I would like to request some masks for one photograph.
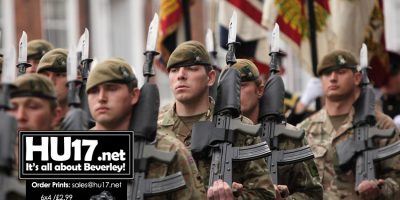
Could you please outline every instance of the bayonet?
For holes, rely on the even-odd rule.
[[[157,38],[159,23],[159,18],[157,13],[155,13],[153,19],[150,24],[149,26],[148,33],[146,48],[146,51],[155,51],[156,47]]]
[[[155,51],[157,41],[157,37],[159,24],[159,18],[157,13],[155,13],[152,21],[150,24],[148,34],[145,54],[146,58],[145,62],[143,66],[143,75],[145,76],[147,80],[145,81],[149,81],[150,78],[155,75],[154,69],[152,68],[153,64],[154,56],[158,55],[159,53]]]
[[[21,75],[26,73],[26,69],[27,67],[31,67],[31,64],[27,63],[27,36],[24,30],[23,32],[19,42],[19,47],[18,64],[17,66],[18,70],[18,75]]]
[[[276,22],[273,30],[272,33],[271,43],[270,54],[269,54],[271,58],[270,65],[270,70],[271,74],[274,74],[279,72],[279,60],[282,55],[280,51],[280,45],[279,47],[280,39],[280,31],[279,26]]]
[[[87,28],[86,27],[83,35],[82,44],[82,61],[85,60],[89,59],[89,32]]]
[[[213,33],[211,29],[208,29],[206,35],[206,39],[205,37],[207,51],[210,53],[215,52]]]
[[[236,11],[234,11],[230,20],[229,26],[228,41],[228,45],[227,43],[228,49],[228,51],[226,57],[226,63],[230,66],[231,66],[236,63],[236,55],[235,57],[236,47],[241,43],[236,42],[237,26],[237,16]]]
[[[89,57],[89,32],[87,28],[85,28],[85,30],[83,34],[82,34],[78,43],[78,51],[81,51],[81,59],[80,63],[83,65],[82,68],[81,73],[82,71],[82,77],[85,84],[88,77],[88,75],[90,71],[90,64],[93,60],[90,58]]]
[[[276,53],[279,52],[280,47],[279,49],[280,32],[279,26],[276,22],[274,28],[272,32],[271,44],[271,48],[270,52],[272,53]]]
[[[229,27],[228,42],[229,43],[227,44],[236,42],[237,26],[237,15],[236,11],[234,11],[230,20]]]

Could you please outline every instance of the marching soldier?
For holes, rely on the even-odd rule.
[[[377,180],[364,180],[355,189],[355,173],[353,170],[343,171],[335,167],[336,151],[335,145],[342,142],[354,134],[352,127],[352,122],[355,115],[353,104],[360,94],[360,90],[359,85],[361,81],[361,74],[357,70],[357,62],[354,57],[350,52],[342,50],[335,50],[323,57],[322,61],[318,65],[317,72],[321,80],[325,98],[325,107],[298,125],[299,128],[305,129],[306,133],[306,138],[313,151],[321,180],[323,186],[325,191],[324,195],[324,199],[395,199],[399,197],[400,187],[400,178],[399,174],[400,170],[400,156],[396,156],[390,159],[380,161],[376,172]],[[380,112],[376,112],[377,127],[381,129],[393,128],[394,124],[389,117]],[[398,132],[394,137],[389,139],[378,139],[374,140],[375,146],[383,147],[400,139]]]
[[[24,130],[35,131],[46,130],[53,130],[56,124],[57,116],[61,113],[57,105],[55,89],[51,81],[47,77],[37,74],[26,74],[18,77],[17,78],[14,83],[16,88],[11,94],[11,99],[12,109],[8,112],[17,119],[17,127],[19,131]],[[17,163],[13,167],[13,178],[10,178],[6,186],[16,191],[8,193],[7,199],[17,200],[21,199],[25,199],[25,181],[20,181],[16,178],[18,177]],[[18,161],[18,138],[15,151],[16,155],[16,161]]]
[[[65,49],[58,48],[49,51],[43,56],[38,65],[37,69],[37,73],[41,74],[48,77],[54,84],[57,92],[57,101],[59,106],[61,110],[61,114],[57,120],[60,125],[63,119],[69,108],[67,98],[68,94],[67,79],[66,73],[67,59],[68,51]]]
[[[213,85],[216,77],[215,72],[211,66],[209,55],[201,43],[194,41],[189,41],[179,45],[171,55],[168,61],[167,68],[169,77],[170,87],[176,99],[173,105],[168,105],[160,110],[158,125],[160,131],[178,139],[186,145],[187,149],[191,149],[191,136],[192,126],[195,122],[204,121],[209,121],[212,119],[214,103],[209,97],[209,87]],[[261,159],[233,165],[233,182],[231,189],[226,182],[220,181],[215,181],[213,186],[208,189],[208,198],[213,199],[231,199],[235,198],[244,199],[275,199],[273,184],[268,174],[264,160]],[[210,164],[211,160],[195,160],[200,171],[202,184],[208,184]],[[259,138],[239,134],[234,145],[235,146],[245,146],[255,144],[259,142]],[[247,123],[251,123],[247,118]]]
[[[41,58],[48,52],[53,49],[54,49],[53,45],[49,42],[45,40],[39,39],[35,40],[32,40],[28,42],[27,47],[27,54],[28,64],[29,62],[32,66],[27,68],[26,71],[28,73],[36,73],[37,67]]]
[[[88,95],[88,99],[90,111],[97,124],[91,130],[128,130],[132,114],[132,109],[137,103],[140,95],[140,91],[137,87],[137,80],[130,65],[121,59],[113,58],[104,61],[96,65],[90,73],[88,78],[86,91]],[[176,151],[177,155],[176,161],[168,165],[157,162],[152,162],[146,178],[158,178],[181,171],[186,183],[186,188],[175,192],[169,195],[173,199],[205,199],[205,189],[198,181],[199,173],[197,168],[190,153],[180,141],[164,134],[158,134],[155,144],[157,149],[165,151]]]
[[[286,184],[275,186],[281,191],[276,193],[277,199],[281,198],[280,196],[283,192],[289,195],[287,199],[322,199],[323,193],[322,187],[315,177],[319,177],[317,171],[315,164],[312,160],[308,161],[279,167],[279,180]],[[259,72],[255,64],[249,60],[245,59],[237,59],[237,63],[232,66],[240,72],[241,80],[241,108],[242,114],[250,119],[254,123],[258,123],[260,98],[263,96],[264,90],[264,85],[259,76]],[[298,141],[285,137],[285,139],[278,140],[280,149],[293,149],[306,145]],[[289,124],[285,125],[292,129],[297,129]]]

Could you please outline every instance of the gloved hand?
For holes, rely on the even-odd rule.
[[[305,107],[309,106],[311,103],[312,102],[319,97],[323,95],[322,83],[321,82],[319,78],[312,78],[307,84],[307,85],[301,96],[300,101]]]
[[[400,114],[398,115],[396,115],[393,119],[394,122],[397,128],[400,129]]]

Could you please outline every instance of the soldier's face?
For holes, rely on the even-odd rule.
[[[247,81],[245,82],[241,82],[240,100],[241,106],[241,110],[244,116],[249,117],[251,113],[255,112],[257,107],[259,106],[259,100],[261,97],[263,93],[263,86],[261,83],[258,87],[255,81]]]
[[[18,130],[52,130],[56,122],[55,118],[56,111],[51,109],[49,100],[37,97],[16,97],[11,99],[11,104],[12,102],[13,108],[8,112],[16,118],[18,125]]]
[[[351,69],[345,68],[341,68],[330,72],[324,73],[321,76],[321,80],[324,92],[326,98],[332,101],[341,101],[347,98],[354,97],[355,93],[355,88],[359,85],[361,78],[359,73],[354,73]]]
[[[67,97],[68,93],[67,80],[66,72],[58,72],[44,71],[40,73],[46,76],[54,83],[56,91],[58,104],[59,103],[62,106],[67,104]]]
[[[170,69],[168,74],[169,76],[170,87],[177,101],[184,103],[188,103],[192,102],[199,101],[204,98],[208,98],[208,88],[214,83],[215,79],[215,71],[211,70],[208,74],[204,66],[198,65],[192,65],[194,66],[174,68]]]
[[[29,59],[28,62],[29,63],[33,66],[27,68],[26,71],[26,73],[36,73],[36,70],[40,60],[41,59],[37,60],[33,59]]]
[[[136,87],[133,91],[129,91],[127,84],[114,83],[110,82],[105,82],[107,83],[100,84],[92,88],[88,92],[88,101],[91,114],[97,123],[101,124],[104,126],[111,126],[114,124],[119,124],[125,120],[129,120],[132,107],[138,101],[139,95],[139,91]]]

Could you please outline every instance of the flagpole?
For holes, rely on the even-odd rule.
[[[310,36],[309,41],[310,39],[311,54],[312,66],[312,70],[315,76],[317,76],[316,70],[318,63],[317,47],[316,34],[315,12],[314,7],[314,0],[307,0],[307,4],[309,17],[308,16],[309,22],[309,30]]]
[[[310,36],[309,40],[310,40],[312,67],[312,71],[315,77],[316,76],[317,78],[317,70],[318,60],[317,49],[316,32],[315,13],[314,4],[314,0],[307,0],[307,4],[309,17],[309,30]],[[321,107],[320,98],[317,98],[316,101],[316,110],[319,110]]]
[[[191,30],[190,13],[190,6],[189,4],[190,0],[182,0],[183,13],[183,17],[185,30],[185,40],[187,41],[191,40]]]

